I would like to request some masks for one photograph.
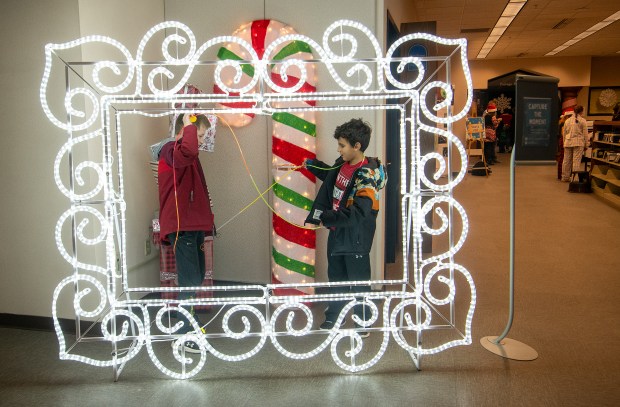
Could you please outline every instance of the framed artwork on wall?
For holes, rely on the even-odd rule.
[[[590,87],[588,97],[588,116],[610,116],[614,114],[614,106],[620,102],[620,86],[611,86],[609,87]]]

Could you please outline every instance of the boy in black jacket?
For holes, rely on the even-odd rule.
[[[314,174],[323,181],[306,222],[324,226],[330,229],[327,246],[328,266],[328,278],[330,282],[357,281],[365,281],[370,280],[371,271],[369,254],[374,236],[377,215],[379,210],[379,190],[385,186],[387,178],[383,165],[377,158],[365,157],[364,152],[368,146],[372,130],[368,124],[360,119],[353,119],[335,128],[334,137],[337,141],[340,157],[331,168],[321,161],[315,160],[306,160],[305,166]],[[319,328],[328,330],[333,328],[346,301],[332,301],[325,313],[325,321]],[[368,291],[369,286],[344,286],[329,287],[329,294],[344,293],[355,293]],[[364,309],[358,305],[353,312],[364,321]],[[367,333],[361,336],[366,337]]]

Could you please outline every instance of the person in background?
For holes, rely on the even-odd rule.
[[[562,169],[562,177],[561,181],[565,182],[569,182],[571,177],[572,171],[579,171],[584,150],[587,146],[588,136],[587,125],[586,120],[582,117],[583,109],[581,105],[574,106],[574,115],[569,117],[564,123],[563,130],[563,137],[564,155]]]
[[[563,135],[563,131],[564,125],[567,119],[574,114],[573,107],[565,108],[560,118],[558,124],[557,150],[556,158],[557,164],[557,179],[560,180],[562,179],[562,171],[564,156]]]
[[[496,116],[497,109],[494,103],[490,102],[487,107],[487,109],[484,114],[485,135],[484,146],[484,154],[487,165],[492,165],[496,163],[500,163],[497,159],[495,152],[495,149],[497,141],[497,131],[500,121]]]
[[[501,132],[502,136],[498,137],[498,145],[500,153],[511,152],[514,141],[512,123],[513,116],[510,109],[509,109],[500,115],[502,126]]]

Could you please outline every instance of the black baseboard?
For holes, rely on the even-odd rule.
[[[19,329],[43,331],[55,331],[52,317],[39,316],[23,315],[0,313],[0,326],[2,327]],[[58,322],[63,333],[71,334],[76,332],[76,319],[59,318]],[[88,321],[80,321],[81,332],[86,332],[93,323]],[[98,322],[89,331],[98,334],[102,331],[101,330]]]
[[[0,313],[0,327],[30,330],[46,331],[55,332],[53,318],[50,316],[42,316],[22,315],[6,313]],[[62,331],[68,334],[75,334],[76,330],[76,319],[59,318],[59,324]],[[101,332],[100,323],[98,322],[92,327],[93,321],[80,321],[80,330],[83,334],[90,328],[88,332],[98,336]],[[261,285],[257,283],[251,283],[215,280],[213,284],[217,286],[252,285]],[[159,298],[159,293],[149,293],[142,298],[147,299],[155,299]],[[209,312],[207,311],[198,311],[201,312]]]
[[[46,331],[55,332],[52,316],[37,316],[0,313],[0,327],[30,330]],[[100,335],[101,331],[100,322],[96,322],[94,327],[92,321],[80,321],[80,331],[83,335],[88,329],[87,337],[91,332],[94,337]],[[76,333],[76,319],[59,318],[58,322],[63,333],[72,334]],[[213,282],[215,286],[256,285],[263,285],[259,283],[251,283],[227,281],[218,280]],[[147,299],[155,299],[159,298],[159,293],[149,293],[142,298]],[[235,296],[252,295],[251,292],[244,293],[235,292]],[[200,313],[210,313],[212,310],[201,310]],[[216,296],[220,296],[225,297],[225,293],[216,293]],[[323,289],[317,289],[317,293],[323,293]]]

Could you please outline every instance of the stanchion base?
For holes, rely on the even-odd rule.
[[[537,351],[524,343],[508,338],[504,338],[498,345],[494,341],[499,337],[495,336],[487,336],[480,339],[480,342],[483,347],[489,351],[503,357],[515,360],[528,361],[535,360],[538,356]]]

